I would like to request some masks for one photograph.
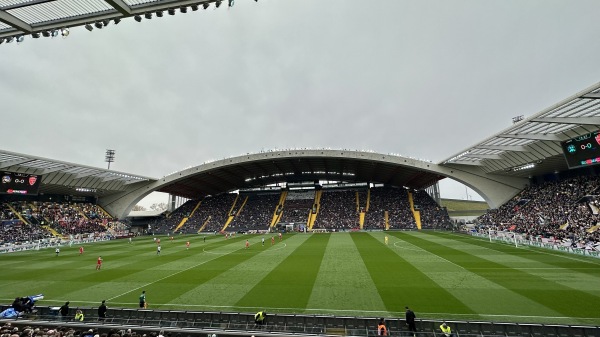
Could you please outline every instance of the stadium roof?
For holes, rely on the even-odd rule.
[[[75,195],[87,196],[91,195],[96,196],[103,196],[124,191],[128,185],[135,183],[156,181],[156,179],[137,175],[55,160],[0,150],[0,170],[13,172],[42,175],[39,193],[50,194]]]
[[[213,195],[238,189],[258,188],[271,184],[284,182],[291,183],[311,182],[323,180],[351,183],[361,183],[366,182],[381,183],[418,189],[429,187],[445,177],[437,173],[423,170],[428,165],[434,166],[434,164],[415,159],[363,151],[316,149],[295,149],[270,151],[229,158],[201,165],[167,176],[165,180],[172,180],[159,187],[159,191],[189,198],[196,198],[207,195]],[[161,184],[162,179],[156,183]]]
[[[195,10],[199,8],[206,8],[212,3],[218,6],[222,4],[220,0],[115,0],[0,0],[0,44],[4,41],[3,37],[14,37],[32,34],[39,36],[53,36],[53,31],[57,36],[61,29],[91,24],[88,29],[93,29],[93,24],[97,28],[101,28],[109,24],[112,19],[115,24],[122,19],[140,15],[139,21],[145,15],[154,16],[170,9],[178,9],[182,13],[188,9]]]
[[[568,166],[562,152],[561,142],[600,129],[600,82],[538,113],[526,118],[520,116],[513,119],[514,125],[442,161],[440,165],[475,165],[481,168],[485,173],[507,175],[518,177],[529,177],[567,170]]]

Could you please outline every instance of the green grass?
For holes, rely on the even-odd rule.
[[[600,300],[600,260],[535,248],[513,246],[446,232],[372,232],[365,233],[305,234],[285,234],[283,241],[272,246],[268,235],[263,247],[260,242],[261,236],[240,235],[227,241],[221,236],[207,236],[205,244],[200,236],[178,236],[172,241],[162,237],[162,255],[156,255],[156,246],[151,237],[137,237],[131,245],[125,240],[85,245],[85,254],[79,257],[78,246],[62,247],[60,256],[56,257],[52,249],[5,254],[0,255],[0,300],[9,304],[14,297],[42,293],[46,296],[40,305],[59,305],[69,300],[72,306],[96,307],[105,298],[110,307],[137,307],[138,296],[145,289],[151,309],[238,311],[252,312],[261,308],[270,312],[401,317],[405,306],[410,306],[420,318],[580,324],[600,324],[598,304]],[[101,271],[95,271],[95,261],[100,254],[105,260]],[[250,250],[243,248],[246,238],[251,242]],[[389,245],[382,243],[385,235],[390,236]],[[184,243],[189,240],[192,247],[187,251]]]
[[[485,211],[489,208],[488,204],[484,201],[461,200],[455,199],[441,199],[441,205],[445,207],[450,211]]]

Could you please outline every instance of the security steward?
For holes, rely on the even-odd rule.
[[[266,311],[260,311],[255,314],[255,324],[261,326],[265,324],[267,315]]]
[[[442,332],[445,337],[452,337],[451,328],[445,323],[447,322],[443,322],[441,326],[440,324],[440,328]]]

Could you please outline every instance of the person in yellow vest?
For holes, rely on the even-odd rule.
[[[381,318],[378,325],[377,330],[377,335],[380,336],[386,336],[388,335],[387,328],[385,324],[384,318]]]
[[[440,328],[442,332],[445,337],[452,337],[451,328],[445,323],[447,322],[443,322],[441,326],[440,324]]]
[[[255,322],[256,326],[260,326],[265,325],[266,321],[266,311],[260,311],[255,314]]]
[[[78,308],[76,311],[75,318],[76,321],[84,321],[84,315],[81,309]]]
[[[388,245],[388,237],[386,234],[384,239],[385,245]]]

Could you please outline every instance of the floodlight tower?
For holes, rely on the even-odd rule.
[[[110,165],[112,161],[113,163],[115,159],[115,150],[107,149],[106,152],[105,156],[105,160],[108,164],[108,169],[110,169]]]

